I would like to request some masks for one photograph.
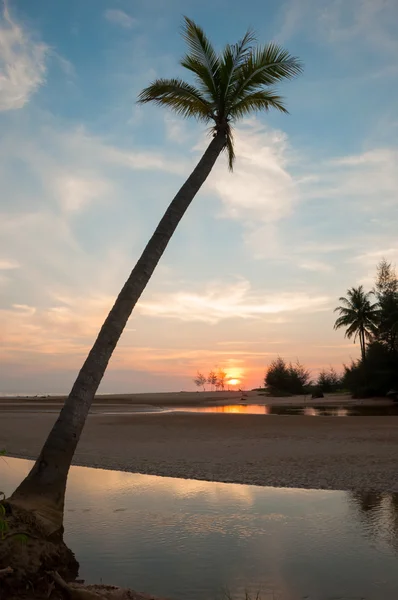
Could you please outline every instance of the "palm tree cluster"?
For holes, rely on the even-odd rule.
[[[349,289],[346,296],[339,299],[341,303],[335,310],[339,315],[334,325],[335,329],[345,328],[345,336],[350,339],[359,340],[361,352],[361,358],[345,368],[344,382],[354,393],[364,395],[383,395],[392,389],[398,387],[398,278],[392,264],[383,259],[377,267],[377,274],[374,288],[366,293],[362,285]]]

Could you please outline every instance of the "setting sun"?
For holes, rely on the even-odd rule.
[[[240,380],[236,378],[232,378],[227,380],[227,384],[230,385],[234,386],[239,384],[240,382]]]

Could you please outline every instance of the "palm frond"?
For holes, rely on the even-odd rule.
[[[187,17],[184,17],[183,36],[188,46],[189,50],[188,54],[182,59],[181,65],[194,73],[201,84],[202,91],[207,91],[215,105],[218,101],[219,75],[219,59],[211,43],[208,39],[203,30],[193,21]]]
[[[228,99],[231,93],[235,89],[234,85],[239,68],[243,65],[250,55],[252,51],[252,45],[256,40],[255,32],[249,28],[243,37],[238,43],[233,45],[227,44],[225,47],[220,60],[220,80],[221,94],[223,102],[223,110],[228,104]]]
[[[153,102],[158,105],[163,105],[167,106],[177,113],[185,117],[194,117],[200,120],[207,122],[213,117],[212,112],[212,107],[199,91],[193,86],[180,79],[158,79],[142,90],[138,98],[139,103],[146,103]]]
[[[236,89],[234,95],[234,100],[239,100],[246,94],[256,91],[263,86],[270,86],[284,79],[290,79],[302,73],[303,67],[299,59],[293,56],[285,49],[274,43],[271,43],[265,46],[253,49],[249,57],[240,69],[239,77],[236,83]]]
[[[159,79],[153,82],[140,93],[138,99],[138,103],[153,103],[168,107],[176,113],[184,117],[193,117],[206,123],[212,122],[211,132],[223,136],[229,167],[232,171],[235,158],[232,124],[240,118],[253,112],[272,108],[287,113],[282,97],[273,89],[267,89],[281,80],[291,78],[302,72],[301,62],[275,43],[257,48],[254,32],[249,29],[235,45],[228,44],[221,53],[217,53],[201,27],[188,17],[184,17],[182,33],[187,46],[187,52],[180,64],[194,75],[194,83],[190,84],[179,78],[171,79]]]
[[[225,149],[227,153],[229,170],[232,172],[236,156],[235,157],[234,144],[232,129],[229,126],[228,129],[226,139],[226,144]]]
[[[378,318],[379,311],[377,303],[372,304],[370,298],[372,294],[364,291],[363,286],[347,290],[347,296],[339,299],[341,305],[336,308],[334,312],[338,312],[340,316],[335,320],[334,329],[336,330],[343,327],[346,328],[345,337],[349,338],[354,337],[354,343],[358,336],[362,335],[366,340],[371,340],[374,333]]]
[[[288,112],[284,105],[282,97],[270,90],[261,90],[247,95],[233,105],[228,112],[231,118],[235,120],[245,116],[253,112],[264,110],[267,111],[271,108],[274,108],[284,113]]]

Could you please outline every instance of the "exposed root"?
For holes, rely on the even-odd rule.
[[[49,573],[59,587],[66,592],[70,600],[99,600],[100,596],[96,593],[88,590],[82,587],[80,588],[72,585],[68,585],[56,571]]]
[[[52,581],[47,572],[57,570],[65,580],[70,581],[76,578],[79,566],[72,552],[65,544],[60,535],[48,537],[41,524],[31,513],[10,502],[2,501],[5,512],[4,519],[6,520],[8,532],[0,542],[0,573],[1,577],[0,594],[0,600],[29,598],[29,594],[35,598],[46,598],[49,590],[49,585]]]

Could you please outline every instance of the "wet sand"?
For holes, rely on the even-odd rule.
[[[326,417],[239,415],[228,414],[142,413],[127,415],[105,415],[100,412],[89,416],[75,456],[74,464],[167,476],[249,484],[290,487],[392,491],[398,492],[398,417],[385,416],[336,418]],[[44,412],[38,405],[33,412],[21,406],[12,410],[5,406],[0,406],[0,448],[5,448],[10,456],[35,459],[56,417],[56,412]]]

